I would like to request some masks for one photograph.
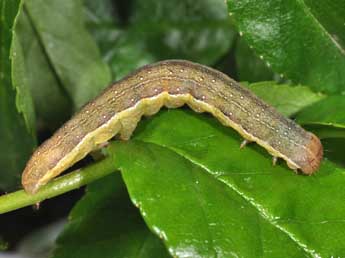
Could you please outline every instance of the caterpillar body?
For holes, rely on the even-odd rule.
[[[183,60],[168,60],[145,66],[106,89],[96,98],[87,104],[58,130],[55,134],[36,149],[23,172],[22,181],[25,190],[30,193],[35,193],[40,187],[107,141],[119,133],[121,139],[125,140],[129,139],[137,124],[143,115],[152,115],[159,111],[161,107],[176,108],[186,104],[197,112],[209,112],[223,124],[236,130],[248,141],[254,141],[266,149],[273,157],[284,159],[289,167],[295,170],[299,169],[306,174],[311,174],[318,169],[323,153],[323,149],[319,139],[313,134],[308,132],[291,120],[283,116],[248,90],[226,75],[209,67]]]

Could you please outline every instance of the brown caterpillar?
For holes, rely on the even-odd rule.
[[[291,120],[282,116],[272,107],[265,103],[248,90],[221,72],[199,64],[180,60],[168,60],[145,66],[108,88],[99,96],[87,104],[70,120],[36,150],[27,164],[22,177],[22,184],[27,192],[34,193],[43,185],[118,133],[123,140],[129,139],[142,115],[154,115],[164,105],[169,108],[176,108],[186,104],[197,112],[208,112],[214,115],[223,125],[231,127],[237,131],[248,141],[253,141],[264,147],[275,158],[281,158],[285,160],[290,168],[295,170],[299,169],[306,174],[311,174],[318,169],[323,153],[323,149],[319,139],[313,134],[306,131]]]

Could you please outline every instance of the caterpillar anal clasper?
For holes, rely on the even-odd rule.
[[[168,60],[142,67],[125,78],[115,83],[86,105],[68,121],[50,138],[43,143],[33,154],[27,164],[22,177],[22,184],[27,192],[34,193],[44,184],[84,157],[90,152],[119,133],[122,140],[128,140],[143,115],[152,115],[159,111],[161,107],[176,108],[186,104],[198,112],[209,112],[223,124],[236,130],[247,140],[256,142],[267,150],[271,155],[284,159],[290,168],[300,170],[306,174],[311,174],[317,170],[322,159],[323,149],[319,139],[313,134],[308,132],[291,120],[281,115],[272,107],[265,103],[248,90],[224,74],[209,67],[183,60]]]

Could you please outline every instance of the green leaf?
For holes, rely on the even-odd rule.
[[[177,257],[260,257],[282,257],[287,254],[291,257],[304,257],[304,252],[287,235],[283,234],[266,220],[254,209],[252,205],[243,198],[235,191],[209,174],[206,169],[199,166],[166,148],[160,147],[156,145],[132,142],[113,147],[117,149],[118,162],[121,168],[133,202],[140,207],[144,218],[152,230],[165,241],[172,256]]]
[[[26,72],[25,76],[28,78],[28,82],[34,102],[38,120],[42,120],[46,125],[52,129],[54,129],[58,126],[70,116],[72,111],[72,101],[66,93],[61,84],[58,77],[50,63],[50,61],[45,51],[44,47],[27,14],[24,10],[20,15],[15,29],[24,53],[24,59],[26,67]]]
[[[115,159],[115,163],[121,169],[132,200],[136,205],[140,206],[143,217],[151,229],[165,240],[171,254],[181,256],[188,254],[192,257],[208,257],[216,255],[229,257],[230,252],[238,256],[249,257],[305,257],[316,256],[325,257],[345,255],[341,239],[345,238],[345,208],[341,204],[345,196],[343,185],[345,181],[345,171],[336,167],[328,161],[324,161],[319,172],[312,176],[295,175],[282,161],[276,168],[271,165],[271,156],[262,148],[254,144],[242,150],[238,149],[242,138],[230,128],[223,127],[211,117],[203,116],[184,110],[168,110],[140,124],[135,136],[136,141],[125,143],[116,142],[108,151]]]
[[[324,125],[345,129],[345,96],[330,96],[314,104],[309,107],[304,109],[301,113],[299,113],[297,117],[297,121],[302,124]]]
[[[79,257],[77,258],[88,257],[114,258],[117,257],[168,257],[167,253],[163,244],[148,230],[138,212],[132,205],[129,200],[127,192],[121,179],[120,174],[115,174],[106,177],[88,186],[86,195],[77,204],[73,209],[69,217],[69,220],[64,231],[57,241],[57,247],[52,257],[56,258]]]
[[[86,5],[89,28],[90,28],[102,49],[103,55],[110,65],[114,74],[119,78],[122,77],[139,66],[159,60],[175,58],[186,59],[206,64],[213,64],[223,55],[224,55],[231,45],[234,34],[227,14],[226,5],[223,0],[179,1],[180,0],[166,1],[146,0],[148,1],[134,1],[129,12],[128,22],[124,25],[116,21],[109,18],[109,8],[100,8],[93,12],[94,1],[86,1]],[[109,7],[109,1],[102,1],[98,4]],[[104,13],[103,18],[100,13]]]
[[[80,0],[73,1],[65,0],[53,0],[49,1],[39,0],[27,0],[25,3],[25,9],[32,25],[48,58],[51,68],[58,78],[60,84],[64,91],[69,95],[73,102],[75,108],[78,108],[97,95],[110,81],[110,73],[108,68],[102,61],[97,47],[91,36],[88,33],[84,26],[83,13],[82,5]]]
[[[278,73],[286,75],[290,79],[297,83],[311,86],[314,90],[330,93],[343,92],[345,89],[344,85],[345,77],[345,47],[343,39],[344,31],[344,24],[345,10],[343,0],[336,0],[331,3],[324,1],[295,1],[289,0],[285,1],[259,0],[228,0],[228,9],[230,13],[234,18],[240,32],[249,45],[254,48],[256,53],[271,65],[272,69]]]
[[[8,191],[14,189],[19,183],[19,176],[23,169],[26,161],[31,153],[35,145],[34,128],[35,119],[32,102],[26,83],[25,72],[22,49],[18,41],[18,36],[13,30],[17,20],[17,16],[21,8],[21,2],[18,0],[4,0],[0,2],[0,115],[0,138],[1,146],[0,165],[1,169],[0,178],[0,189]]]
[[[259,97],[276,108],[279,112],[286,116],[292,116],[303,109],[325,98],[322,94],[311,91],[308,87],[299,85],[295,86],[284,84],[278,84],[272,81],[262,82],[250,84],[247,87],[252,91]]]

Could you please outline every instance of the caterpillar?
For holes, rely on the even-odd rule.
[[[168,60],[144,66],[106,89],[97,97],[86,105],[41,145],[35,151],[25,167],[22,177],[22,184],[27,193],[35,193],[40,187],[113,137],[114,135],[119,134],[121,140],[128,140],[143,115],[152,115],[158,112],[163,105],[169,108],[177,108],[186,104],[196,112],[209,112],[225,126],[232,127],[245,139],[244,143],[249,142],[255,142],[264,147],[275,159],[282,158],[287,162],[288,167],[294,170],[299,170],[306,174],[311,174],[318,169],[323,155],[323,150],[320,140],[313,134],[306,131],[293,121],[281,115],[273,108],[258,98],[254,94],[226,75],[209,67],[188,61],[180,60]]]

